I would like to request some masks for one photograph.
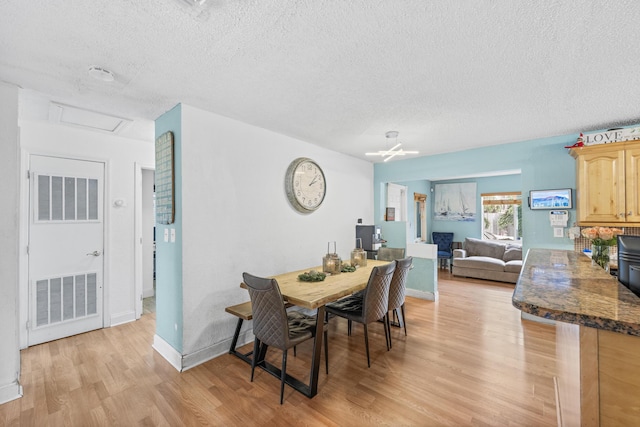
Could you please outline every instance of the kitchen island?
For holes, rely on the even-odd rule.
[[[525,313],[556,321],[556,351],[557,369],[556,388],[559,425],[567,426],[628,425],[640,425],[640,299],[600,267],[592,265],[590,258],[578,252],[561,250],[531,249],[527,253],[521,274],[515,288],[512,300],[514,306]]]

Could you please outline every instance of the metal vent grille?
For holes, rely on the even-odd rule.
[[[85,317],[97,314],[97,274],[93,273],[83,274],[44,279],[36,281],[36,308],[35,319],[36,327],[40,327]]]
[[[42,175],[37,175],[37,182],[37,221],[91,221],[98,220],[98,179]]]

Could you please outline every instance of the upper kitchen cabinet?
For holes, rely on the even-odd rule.
[[[577,161],[576,169],[577,173],[577,216],[579,225],[587,226],[611,224],[615,225],[640,226],[640,157],[640,140],[595,145],[570,149],[570,153]]]

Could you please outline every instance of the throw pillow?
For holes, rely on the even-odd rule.
[[[502,259],[505,249],[505,245],[501,243],[492,241],[472,238],[466,238],[464,244],[464,248],[467,252],[467,256],[484,256],[498,259]]]
[[[522,252],[521,248],[515,247],[508,247],[505,252],[503,256],[503,261],[507,262],[515,260],[522,260]]]

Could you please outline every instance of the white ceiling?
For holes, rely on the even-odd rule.
[[[34,105],[50,100],[133,120],[121,135],[153,139],[152,120],[181,102],[361,158],[365,152],[390,148],[384,132],[397,129],[405,150],[418,150],[423,155],[639,123],[640,115],[640,2],[634,0],[515,1],[511,0],[207,0],[202,10],[187,5],[191,0],[132,1],[128,0],[69,1],[33,0],[1,0],[0,5],[0,79],[29,90]],[[86,71],[94,65],[113,71],[116,80],[109,84],[92,79]]]

